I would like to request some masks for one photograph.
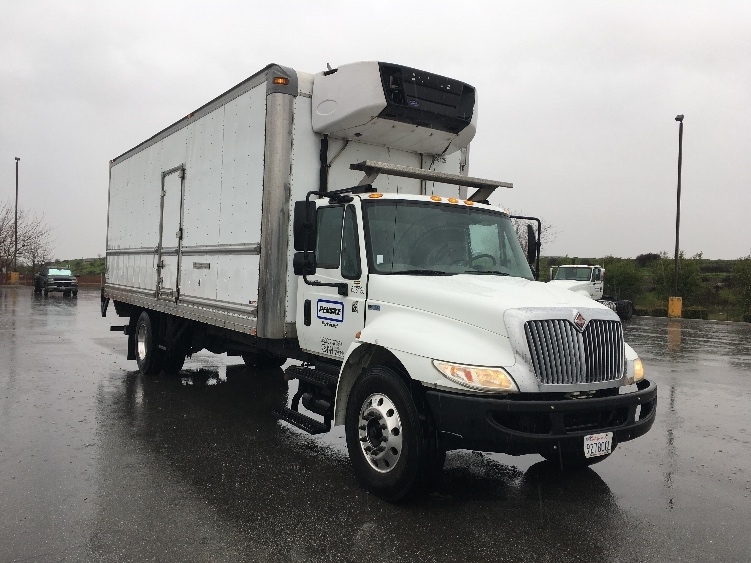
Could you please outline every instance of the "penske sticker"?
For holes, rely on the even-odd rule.
[[[339,301],[319,300],[317,302],[317,318],[323,321],[328,321],[338,323],[344,322],[344,303]]]

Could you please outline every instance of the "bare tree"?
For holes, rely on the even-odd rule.
[[[37,216],[19,207],[18,214],[18,221],[17,262],[31,265],[33,270],[39,265],[49,260],[52,254],[53,242],[52,230],[46,223],[43,216]],[[13,265],[16,246],[15,229],[15,210],[13,205],[6,201],[0,208],[0,271],[9,272]]]
[[[512,219],[513,224],[518,238],[525,253],[527,252],[527,224],[532,224],[536,233],[537,226],[537,222],[521,219]],[[541,227],[540,236],[541,248],[544,248],[546,244],[552,243],[555,239],[557,235],[556,229],[548,222],[541,218]],[[510,215],[526,216],[527,214],[522,211],[518,211],[508,210]]]

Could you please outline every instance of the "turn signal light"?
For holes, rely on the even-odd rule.
[[[368,197],[373,199],[377,199],[383,197],[383,194],[381,193],[370,193]]]

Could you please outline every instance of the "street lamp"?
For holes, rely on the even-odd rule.
[[[678,295],[678,270],[679,248],[679,237],[680,215],[681,182],[682,156],[683,119],[685,115],[681,114],[675,117],[675,120],[679,122],[679,141],[678,164],[677,198],[676,225],[675,261],[674,290],[674,294]]]
[[[680,212],[681,184],[682,154],[682,148],[683,126],[684,114],[679,114],[674,119],[679,122],[679,142],[678,165],[677,198],[676,221],[676,236],[674,262],[674,296],[669,298],[668,313],[670,317],[682,317],[682,299],[678,295],[679,242]]]
[[[15,213],[14,236],[15,245],[14,254],[13,271],[16,273],[17,269],[18,236],[17,230],[18,224],[18,170],[20,158],[15,156],[16,191],[15,198]]]

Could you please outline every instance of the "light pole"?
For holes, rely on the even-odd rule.
[[[678,164],[677,198],[676,225],[675,261],[674,282],[674,295],[678,296],[678,271],[679,249],[680,206],[681,190],[682,147],[683,125],[684,114],[680,114],[675,117],[675,120],[679,122],[679,141]]]
[[[16,272],[17,268],[18,237],[17,229],[18,225],[18,171],[20,158],[15,156],[15,177],[16,181],[15,206],[15,213],[14,236],[15,247],[14,250],[14,254],[13,271]]]

